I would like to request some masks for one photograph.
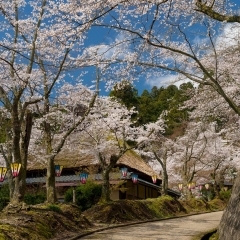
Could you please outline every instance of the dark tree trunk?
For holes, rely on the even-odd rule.
[[[160,158],[156,152],[153,152],[155,157],[160,164],[162,168],[163,175],[162,182],[161,194],[164,195],[168,195],[168,181],[167,164],[167,155],[168,151],[166,150],[163,155],[162,159]]]
[[[167,192],[168,186],[168,176],[166,167],[167,166],[163,167],[163,174],[162,185],[162,189],[161,194],[164,195],[168,195],[168,190]]]
[[[54,158],[50,157],[48,158],[47,173],[46,181],[47,195],[47,202],[50,203],[55,203],[57,200],[55,188],[55,173],[54,162]]]
[[[47,202],[52,203],[56,202],[57,201],[55,187],[55,173],[54,158],[55,157],[51,156],[52,152],[52,146],[51,131],[51,127],[49,123],[45,122],[44,124],[45,136],[46,152],[47,158],[47,173],[46,182]]]
[[[12,123],[13,133],[12,146],[14,162],[19,163],[21,163],[21,159],[20,142],[21,130],[21,126],[18,113],[18,103],[16,100],[13,104],[12,109]],[[20,187],[19,183],[20,179],[21,176],[19,176],[14,178],[14,187],[12,197],[10,200],[11,203],[16,204],[20,202],[22,197],[20,192]]]
[[[11,169],[8,173],[9,180],[10,198],[11,203],[18,203],[23,200],[24,194],[25,194],[26,182],[27,161],[28,153],[28,149],[31,135],[32,125],[32,112],[27,112],[25,121],[23,120],[19,120],[18,114],[17,103],[16,106],[14,105],[12,114],[13,118],[12,124],[13,124],[13,144],[12,150],[14,158],[14,162],[21,164],[19,175],[13,179],[11,176]],[[12,153],[8,151],[8,155],[7,168],[9,169],[12,162]]]
[[[100,197],[100,202],[107,202],[111,201],[110,194],[111,196],[111,192],[109,179],[109,175],[112,169],[115,165],[119,159],[122,155],[122,154],[117,155],[119,156],[113,155],[110,157],[110,161],[111,162],[107,163],[105,158],[100,152],[99,154],[99,159],[101,164],[103,181],[101,199]]]
[[[25,195],[26,183],[27,162],[28,156],[28,150],[31,136],[33,121],[32,113],[31,112],[27,112],[26,117],[26,121],[25,119],[24,126],[22,131],[22,135],[21,150],[21,154],[22,164],[20,174],[20,193],[22,197]]]
[[[102,174],[103,179],[102,190],[101,197],[100,201],[103,202],[107,202],[111,201],[110,194],[111,196],[110,186],[109,177],[110,169],[103,169]]]
[[[5,153],[1,145],[1,151],[5,160],[7,169],[8,169],[7,174],[9,189],[9,195],[11,200],[13,198],[14,186],[13,178],[11,172],[12,154],[12,147],[10,129],[7,128],[6,131],[6,136],[7,148],[7,152]]]
[[[239,240],[240,238],[240,187],[240,172],[239,172],[235,181],[230,199],[224,212],[219,227],[219,240]]]

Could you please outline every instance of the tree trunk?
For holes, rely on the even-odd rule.
[[[190,190],[187,186],[186,191],[186,193],[187,199],[191,199],[193,197],[191,189]]]
[[[107,202],[111,201],[110,194],[111,194],[109,178],[109,175],[112,169],[115,165],[119,159],[123,154],[124,153],[120,153],[117,157],[116,155],[111,155],[109,164],[108,162],[107,164],[105,157],[100,153],[99,154],[99,159],[101,164],[103,181],[101,199],[100,197],[100,202]]]
[[[14,101],[12,108],[12,121],[13,133],[12,146],[14,162],[19,163],[21,163],[21,159],[20,142],[21,130],[21,126],[18,114],[18,102],[16,101]],[[23,196],[21,196],[20,185],[19,186],[20,177],[22,176],[18,176],[14,178],[14,187],[12,197],[10,200],[10,201],[12,204],[16,204],[20,202]]]
[[[107,168],[108,169],[103,169],[102,173],[103,181],[102,190],[100,202],[107,202],[111,201],[110,195],[111,193],[110,189],[109,174],[111,169]]]
[[[22,135],[21,148],[21,162],[22,164],[20,174],[20,193],[23,198],[25,194],[26,184],[26,176],[27,168],[28,150],[31,136],[33,121],[32,113],[31,112],[27,112],[26,116],[26,120],[23,123]]]
[[[162,160],[155,151],[153,152],[155,157],[160,164],[162,168],[163,173],[162,184],[161,194],[164,195],[168,195],[168,181],[167,164],[167,156],[168,150],[166,149],[163,155]]]
[[[76,190],[74,186],[73,193],[73,203],[76,204]]]
[[[44,124],[44,134],[45,148],[47,159],[47,168],[46,187],[47,202],[50,203],[55,203],[57,200],[55,188],[55,169],[54,160],[55,156],[51,154],[53,150],[52,147],[52,137],[51,126],[49,122],[45,121],[44,120],[43,126]],[[45,97],[44,102],[44,114],[48,114],[50,109],[50,105],[48,92],[49,90],[46,79],[44,79],[44,93]]]
[[[55,171],[54,158],[55,157],[51,156],[52,152],[52,146],[51,131],[51,127],[49,123],[45,122],[44,123],[45,139],[46,155],[48,156],[47,159],[47,173],[46,182],[47,202],[50,203],[54,203],[57,201],[55,189]]]
[[[12,198],[13,200],[14,187],[14,183],[12,175],[11,170],[9,170],[7,173],[8,182],[9,188],[9,192],[10,202]],[[10,165],[7,163],[7,169],[10,169]]]
[[[168,195],[168,190],[167,192],[168,186],[168,176],[166,166],[163,168],[163,172],[162,187],[161,194],[164,195]]]
[[[8,133],[10,133],[10,129],[8,129],[7,128],[6,133],[7,151],[5,155],[4,151],[2,147],[1,150],[3,154],[6,164],[7,170],[8,168],[7,174],[9,189],[9,193],[10,199],[13,199],[14,185],[13,179],[11,171],[12,155],[12,144],[10,140],[11,140],[11,134]]]
[[[47,171],[46,184],[47,198],[47,202],[50,203],[55,203],[57,200],[55,188],[55,171],[54,162],[54,158],[50,157],[48,159]]]
[[[223,214],[219,227],[219,240],[239,240],[240,238],[240,217],[239,219],[240,213],[240,171],[237,175],[237,177],[233,187],[231,196],[226,208]]]

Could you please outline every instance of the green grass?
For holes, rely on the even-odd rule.
[[[214,233],[209,239],[210,240],[218,240],[219,239],[219,235],[218,232]]]
[[[48,205],[47,209],[48,209],[55,212],[60,213],[62,213],[62,211],[60,207],[58,205],[54,204],[49,204],[51,205]]]
[[[213,229],[206,232],[202,233],[201,233],[193,237],[191,240],[201,240],[203,238],[206,240],[206,239],[211,240],[218,240],[218,233],[212,233],[214,232],[218,229]],[[207,236],[209,235],[211,235],[208,239]],[[205,239],[204,237],[205,235]]]

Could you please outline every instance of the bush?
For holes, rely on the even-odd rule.
[[[90,208],[98,202],[100,198],[101,194],[102,186],[91,181],[87,181],[87,183],[83,185],[76,187],[76,203],[81,209],[83,211],[89,208]],[[65,202],[72,202],[73,198],[73,188],[71,188],[67,190],[67,191],[64,198]]]
[[[228,191],[222,190],[219,192],[219,195],[220,199],[224,201],[228,201],[231,195],[231,190],[226,190]]]
[[[29,205],[33,205],[38,204],[45,202],[46,198],[46,195],[44,193],[32,194],[28,193],[24,195],[24,202]]]
[[[50,204],[50,206],[49,204],[47,208],[52,211],[59,213],[63,212],[62,211],[60,207],[58,205],[54,204]]]
[[[207,201],[210,201],[214,199],[215,198],[215,194],[212,188],[208,189],[210,190],[203,189],[202,192],[202,198]]]
[[[0,212],[6,205],[7,207],[7,205],[10,200],[9,193],[9,189],[8,184],[3,184],[2,186],[1,184],[0,191]]]

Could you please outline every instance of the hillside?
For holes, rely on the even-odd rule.
[[[191,199],[193,200],[183,202],[175,200],[168,196],[155,199],[139,200],[134,201],[126,200],[116,201],[104,204],[99,204],[82,213],[79,208],[73,205],[61,204],[50,205],[48,204],[43,204],[31,206],[22,205],[16,206],[9,206],[1,212],[0,223],[0,240],[44,240],[48,239],[57,240],[64,239],[65,237],[70,238],[76,235],[82,234],[95,229],[98,228],[139,221],[151,220],[156,219],[183,215],[210,211],[223,210],[226,204],[220,200],[216,199],[210,202],[205,202],[201,200]]]

